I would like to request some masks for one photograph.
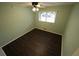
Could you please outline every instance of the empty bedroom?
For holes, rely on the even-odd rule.
[[[77,2],[0,2],[0,56],[73,56],[79,55],[79,24],[79,3]]]

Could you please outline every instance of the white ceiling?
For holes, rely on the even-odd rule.
[[[39,2],[40,5],[46,7],[50,6],[54,6],[67,5],[71,5],[76,3],[73,2]],[[30,6],[32,6],[32,2],[19,2],[17,3],[18,2],[14,3],[16,5],[25,7]]]
[[[64,5],[70,5],[75,3],[71,2],[41,2],[40,4],[47,6],[53,6]]]

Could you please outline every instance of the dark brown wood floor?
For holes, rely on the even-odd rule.
[[[8,57],[9,56],[60,56],[61,54],[61,39],[62,39],[61,35],[56,34],[47,32],[42,30],[36,29],[35,29],[30,32],[26,34],[14,41],[7,45],[2,48]]]

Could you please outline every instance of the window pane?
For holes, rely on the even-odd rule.
[[[44,16],[46,16],[46,12],[43,12],[42,14],[41,12],[40,19],[38,20],[42,21],[46,21],[46,17]]]
[[[48,16],[46,21],[49,22],[54,23],[55,21],[56,13],[54,12],[49,12],[47,13],[49,17]]]
[[[39,14],[39,21],[50,22],[51,23],[55,23],[56,12],[43,12]]]

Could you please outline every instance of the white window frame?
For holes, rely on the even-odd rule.
[[[39,21],[52,23],[55,23],[56,17],[57,12],[55,11],[41,11],[40,13],[39,11],[38,19],[39,17]],[[50,21],[49,22],[47,18],[43,20],[41,20],[41,13],[45,13],[44,12],[48,13],[51,12],[52,14],[55,13],[54,16],[54,18]]]

